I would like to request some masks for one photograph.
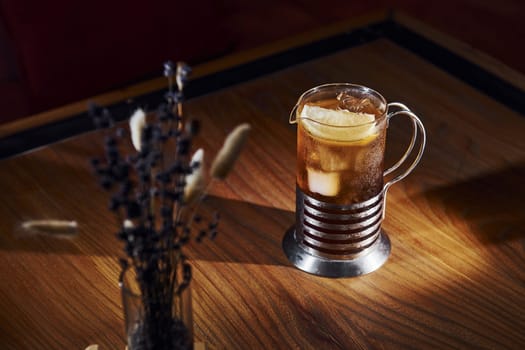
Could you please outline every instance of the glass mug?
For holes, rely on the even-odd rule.
[[[417,116],[401,103],[388,103],[378,92],[363,86],[344,83],[334,83],[315,87],[302,94],[290,115],[290,123],[297,124],[297,159],[296,224],[284,235],[283,248],[289,260],[299,269],[314,274],[329,277],[344,277],[357,276],[374,271],[385,263],[390,253],[390,241],[380,226],[385,215],[386,194],[389,187],[407,176],[417,165],[425,149],[426,137],[424,126]],[[406,152],[392,167],[384,170],[384,158],[387,128],[391,119],[399,115],[410,117],[412,124],[412,137]],[[414,160],[401,172],[385,183],[384,177],[401,167],[413,152],[419,137],[419,145]]]

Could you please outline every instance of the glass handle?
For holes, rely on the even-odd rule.
[[[388,110],[393,107],[398,108],[398,110],[388,114],[387,117],[387,123],[389,123],[392,118],[399,115],[405,115],[411,118],[412,124],[412,135],[410,143],[407,149],[401,158],[391,167],[384,171],[384,176],[385,176],[393,172],[403,165],[407,159],[413,152],[419,133],[420,143],[415,160],[402,172],[394,177],[384,185],[383,192],[386,199],[386,192],[390,186],[406,177],[406,176],[412,172],[419,162],[425,149],[426,141],[426,133],[423,125],[419,118],[407,107],[403,104],[396,102],[388,104]]]
[[[298,107],[299,107],[299,103],[297,103],[293,108],[290,113],[289,119],[289,123],[292,124],[298,123],[297,122],[297,115],[296,115]]]

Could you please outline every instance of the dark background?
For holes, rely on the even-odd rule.
[[[20,0],[0,0],[0,124],[105,92],[146,78],[160,76],[165,59],[182,60],[194,64],[271,42],[365,14],[374,10],[391,9],[401,10],[411,16],[490,55],[516,70],[525,73],[525,55],[522,49],[525,27],[522,23],[525,13],[525,0],[459,0],[429,1],[405,0],[336,0],[328,1],[284,0],[168,1],[159,0],[145,1],[78,1],[56,0],[42,1]]]

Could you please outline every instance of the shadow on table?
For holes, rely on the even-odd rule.
[[[271,265],[290,265],[282,250],[281,245],[284,234],[293,224],[295,219],[295,212],[241,201],[210,196],[205,202],[204,209],[204,216],[209,215],[216,209],[220,214],[218,235],[212,243],[208,241],[193,245],[191,251],[191,258],[203,260]]]
[[[429,191],[423,194],[428,200],[442,208],[447,216],[453,219],[458,219],[467,223],[482,244],[496,244],[515,239],[525,239],[525,210],[523,205],[525,198],[525,163],[518,163],[498,172],[486,174],[469,180]]]

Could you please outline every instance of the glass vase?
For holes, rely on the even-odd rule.
[[[166,287],[161,282],[151,283],[146,283],[142,280],[137,278],[137,274],[134,267],[128,267],[123,270],[119,282],[121,290],[128,350],[160,350],[193,349],[193,325],[191,292],[190,285],[179,291],[166,292]]]

